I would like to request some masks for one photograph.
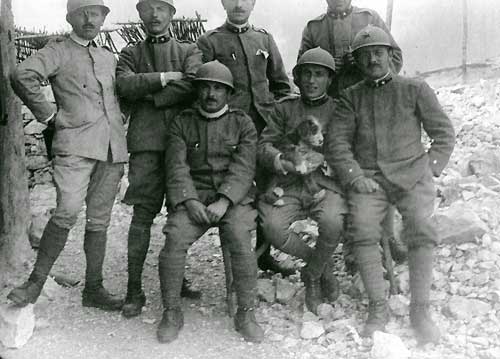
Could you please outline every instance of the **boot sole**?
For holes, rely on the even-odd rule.
[[[242,336],[245,341],[255,343],[262,343],[264,339],[264,337],[260,338],[250,337],[248,337],[244,335],[243,334],[239,328],[235,328],[236,332],[237,332]]]

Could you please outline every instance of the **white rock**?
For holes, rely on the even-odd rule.
[[[30,305],[20,308],[20,307],[1,305],[0,308],[0,341],[4,347],[17,349],[20,348],[26,344],[32,336],[35,326],[34,306],[30,304]]]
[[[265,301],[269,303],[273,303],[275,300],[276,294],[276,290],[273,281],[269,279],[259,279],[257,282],[257,292],[258,298]]]
[[[317,311],[319,317],[326,320],[333,317],[334,309],[332,305],[325,303],[323,303],[318,306]]]
[[[52,300],[56,298],[60,295],[62,291],[62,287],[57,284],[54,279],[50,276],[48,276],[46,281],[42,290],[42,295],[44,295],[48,298]]]
[[[461,202],[456,202],[447,209],[437,211],[433,218],[436,224],[438,231],[438,236],[442,244],[455,244],[474,243],[476,237],[481,237],[487,232],[488,228],[486,224],[481,220],[477,213],[467,208],[465,203]]]
[[[401,295],[394,295],[389,298],[388,304],[391,311],[395,316],[403,317],[408,314],[409,310],[409,301],[405,296]]]
[[[304,322],[300,333],[301,338],[306,339],[314,339],[319,337],[325,333],[323,326],[320,322]]]
[[[399,337],[394,335],[376,331],[373,336],[374,345],[371,351],[371,355],[373,359],[408,359],[410,356],[410,352],[402,341]]]
[[[492,309],[491,305],[487,303],[480,300],[464,298],[459,296],[453,296],[449,301],[446,307],[443,308],[443,311],[446,315],[454,318],[460,320],[470,321],[471,319],[481,317],[487,315],[490,310]]]
[[[297,291],[297,287],[295,286],[287,280],[278,278],[277,280],[276,278],[276,301],[283,304],[288,304],[293,298]]]
[[[47,126],[35,120],[36,121],[32,121],[29,123],[24,128],[24,134],[26,135],[30,135],[41,134],[47,127]]]

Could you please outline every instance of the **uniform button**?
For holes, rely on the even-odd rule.
[[[349,173],[352,173],[353,171],[352,167],[350,170],[349,168]]]
[[[433,164],[437,164],[437,160],[435,160],[434,159]]]

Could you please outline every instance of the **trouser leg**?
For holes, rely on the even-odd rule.
[[[354,253],[363,283],[369,298],[369,306],[368,317],[362,330],[361,335],[365,337],[371,337],[376,330],[383,331],[388,320],[388,313],[386,299],[385,282],[383,276],[382,258],[379,247],[379,243],[382,235],[382,229],[381,224],[385,216],[389,204],[385,190],[379,189],[375,193],[367,194],[356,193],[354,192],[349,193],[349,199],[350,223],[348,233],[349,239],[353,242]]]
[[[301,238],[290,230],[291,224],[298,220],[305,219],[306,215],[299,201],[295,199],[287,199],[286,204],[280,207],[269,204],[264,201],[259,201],[258,207],[260,220],[265,236],[271,239],[271,244],[276,248],[283,252],[308,262],[313,251]]]
[[[159,267],[160,283],[164,308],[176,308],[181,306],[180,294],[184,275],[184,270],[187,252],[189,248],[208,228],[208,226],[201,226],[195,223],[189,218],[187,210],[181,209],[169,214],[169,217],[163,231],[165,235],[165,244],[159,256]]]

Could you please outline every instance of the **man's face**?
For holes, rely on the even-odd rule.
[[[81,38],[87,40],[93,40],[98,34],[100,30],[104,23],[106,16],[105,11],[102,7],[98,6],[87,6],[74,11],[67,15],[67,20],[71,25],[75,33]]]
[[[364,75],[369,79],[374,80],[379,79],[386,75],[389,71],[390,67],[391,56],[391,52],[389,48],[385,46],[380,46],[368,46],[360,49],[356,51],[354,55],[356,60],[357,65]]]
[[[247,22],[254,7],[256,0],[222,0],[223,6],[227,14],[229,21],[236,24],[244,24]]]
[[[198,83],[198,97],[201,108],[205,111],[210,113],[214,113],[221,110],[228,102],[230,91],[229,87],[220,83],[208,81],[203,81]]]
[[[307,99],[315,99],[320,97],[327,93],[327,91],[332,82],[332,75],[330,70],[325,67],[318,65],[306,64],[301,66],[299,72],[299,81],[298,81],[301,94],[303,96]]]
[[[327,2],[329,6],[330,9],[335,11],[338,12],[343,12],[347,10],[349,8],[351,4],[351,0],[327,0]]]
[[[146,1],[148,2],[141,3],[138,10],[139,11],[139,15],[145,26],[147,31],[151,35],[161,35],[166,33],[170,25],[171,20],[173,16],[173,12],[171,8],[168,4],[158,1]]]

